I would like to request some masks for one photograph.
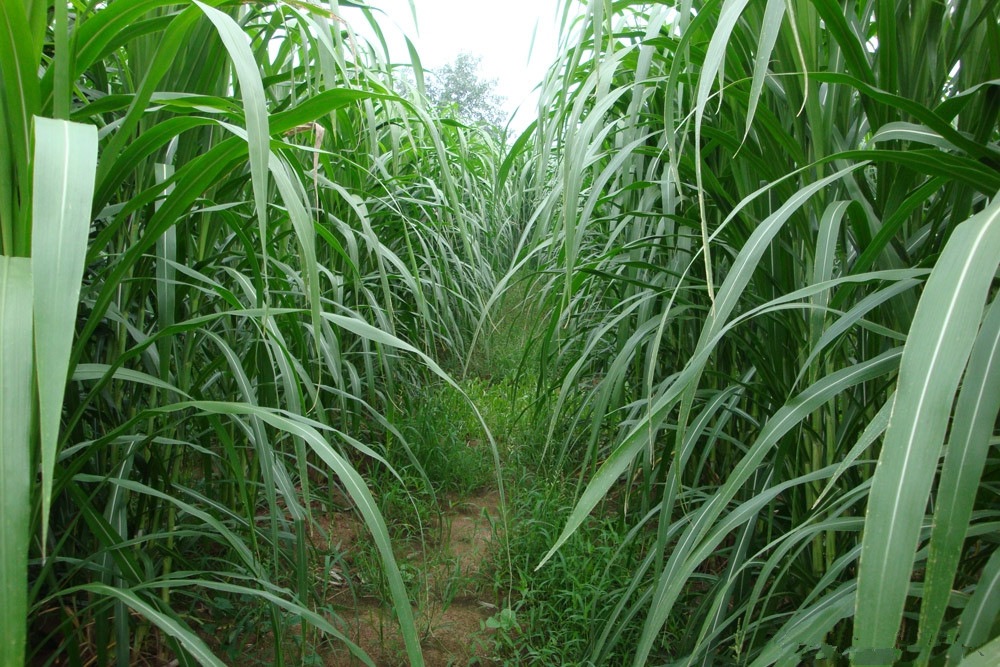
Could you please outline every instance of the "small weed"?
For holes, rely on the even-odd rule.
[[[597,516],[584,523],[541,570],[534,569],[556,540],[572,502],[572,484],[559,477],[540,475],[530,466],[520,468],[520,475],[508,483],[512,504],[511,550],[514,554],[514,592],[505,610],[490,620],[497,631],[493,634],[496,650],[506,664],[577,664],[593,653],[595,645],[604,644],[604,664],[625,664],[641,630],[641,622],[632,623],[611,646],[600,637],[600,629],[606,627],[617,602],[630,583],[634,564],[642,558],[645,535],[628,535],[628,528],[615,516]],[[495,582],[499,594],[505,592],[508,584],[499,575]]]
[[[488,485],[493,477],[493,461],[487,437],[468,400],[449,385],[440,384],[424,387],[419,395],[409,399],[410,407],[401,424],[401,430],[408,439],[414,457],[426,475],[436,493],[453,493],[468,495],[476,492]],[[405,453],[397,451],[390,462],[406,470],[413,469],[410,460],[400,460]],[[470,386],[465,391],[475,393],[474,388]]]

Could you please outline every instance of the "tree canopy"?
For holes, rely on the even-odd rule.
[[[434,105],[445,110],[452,108],[458,119],[472,123],[486,123],[498,127],[503,125],[507,117],[501,107],[505,98],[495,93],[496,79],[485,79],[480,76],[481,57],[463,51],[451,62],[433,71],[427,82],[426,92]]]

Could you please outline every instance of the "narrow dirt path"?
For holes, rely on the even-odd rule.
[[[426,665],[432,667],[473,664],[490,666],[491,643],[484,622],[496,613],[495,601],[484,576],[495,533],[494,524],[499,516],[499,495],[495,489],[488,489],[474,496],[444,498],[440,501],[449,508],[425,530],[426,554],[417,538],[396,549],[401,570],[421,579],[414,614]],[[393,667],[407,664],[402,637],[390,608],[377,597],[365,595],[358,597],[347,584],[331,589],[329,600],[348,625],[346,634],[367,652],[378,667]],[[348,552],[365,530],[351,512],[329,516],[327,523],[331,544],[340,543]],[[329,667],[359,664],[344,648],[338,648],[323,657]]]

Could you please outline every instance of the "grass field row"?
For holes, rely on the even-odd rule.
[[[231,0],[2,0],[0,15],[0,664],[222,664],[248,660],[251,637],[267,664],[321,662],[327,646],[374,663],[345,633],[345,608],[329,602],[330,568],[354,567],[348,578],[390,608],[401,639],[397,661],[420,666],[429,631],[413,617],[422,574],[400,554],[447,513],[447,500],[491,489],[500,504],[488,569],[471,586],[496,600],[484,656],[511,664],[1000,664],[997,417],[1000,412],[1000,308],[996,304],[1000,241],[1000,6],[992,0],[834,2],[830,0],[563,1],[560,56],[540,85],[539,118],[522,134],[458,120],[429,101],[418,53],[404,63],[390,61],[379,7],[358,1],[250,3]],[[349,561],[316,536],[337,512],[350,512],[359,530]],[[343,19],[341,6],[358,10],[366,29]]]

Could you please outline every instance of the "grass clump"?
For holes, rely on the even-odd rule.
[[[496,392],[479,380],[472,378],[459,383],[465,395],[448,385],[438,382],[421,387],[418,394],[409,399],[410,407],[399,421],[400,432],[407,438],[415,463],[409,462],[398,449],[390,454],[389,463],[401,473],[412,472],[418,464],[426,475],[435,493],[474,494],[495,481],[495,472],[487,438],[470,401],[480,410],[487,424],[496,424]]]
[[[603,632],[615,618],[629,609],[617,605],[638,602],[634,588],[630,589],[634,567],[655,537],[646,532],[632,530],[612,507],[602,507],[576,531],[555,557],[540,569],[536,569],[560,531],[564,515],[572,508],[574,497],[572,479],[538,473],[534,464],[528,463],[517,478],[510,481],[512,528],[509,538],[514,560],[513,593],[506,603],[516,622],[493,635],[498,657],[504,664],[572,665],[593,664],[592,655],[601,655],[602,664],[624,664],[642,628],[635,620],[610,638]],[[665,633],[663,641],[668,642],[672,635]]]

